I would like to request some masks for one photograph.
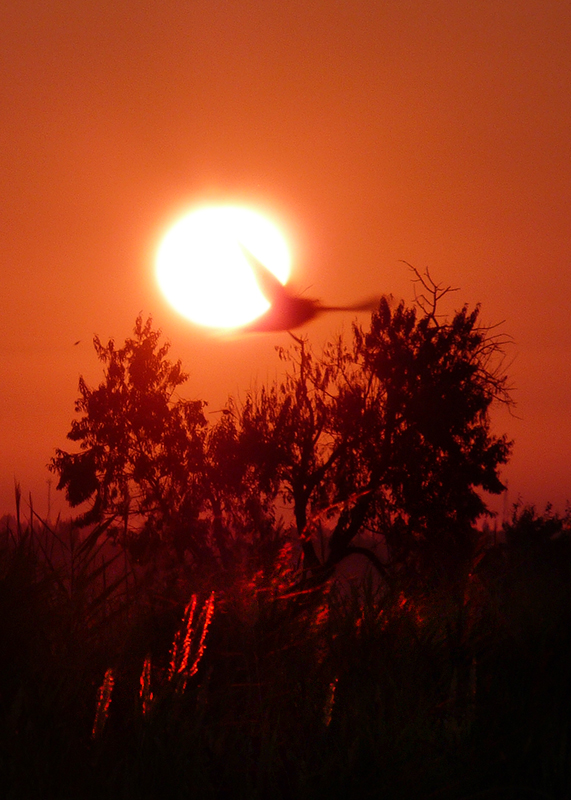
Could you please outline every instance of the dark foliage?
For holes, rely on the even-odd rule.
[[[432,314],[399,304],[394,312],[383,298],[367,332],[355,326],[351,349],[339,340],[316,358],[305,340],[297,340],[294,350],[279,352],[290,368],[286,380],[248,396],[236,423],[237,451],[256,475],[257,486],[291,506],[307,572],[314,583],[329,578],[339,562],[356,553],[370,560],[383,576],[403,570],[414,580],[460,576],[475,553],[479,537],[474,524],[487,510],[478,490],[497,493],[504,490],[497,471],[507,460],[512,446],[505,438],[491,433],[489,411],[493,401],[510,402],[499,366],[503,342],[479,324],[479,310],[461,309],[450,322],[442,323]],[[383,564],[372,548],[355,543],[366,534],[384,552]],[[326,536],[326,551],[318,555],[317,540]]]
[[[72,506],[91,501],[91,507],[80,520],[85,523],[113,518],[112,532],[139,558],[157,557],[157,546],[205,573],[224,575],[243,562],[267,568],[283,543],[294,538],[302,559],[302,581],[307,587],[329,581],[338,565],[353,554],[364,557],[386,580],[433,581],[461,579],[479,544],[476,521],[487,511],[479,491],[502,492],[499,469],[509,456],[510,442],[491,433],[489,413],[493,401],[510,402],[500,364],[504,340],[479,323],[479,310],[460,309],[448,322],[437,317],[437,302],[447,291],[416,273],[431,301],[422,295],[412,308],[401,303],[393,310],[383,297],[367,331],[355,326],[350,347],[338,339],[316,357],[306,340],[296,338],[294,348],[279,352],[288,369],[284,380],[249,394],[241,407],[231,399],[217,422],[207,426],[201,402],[180,400],[174,393],[186,378],[179,363],[167,361],[168,344],[160,345],[160,333],[138,318],[133,337],[120,349],[95,339],[95,349],[105,365],[105,381],[93,390],[81,378],[76,410],[84,416],[73,422],[68,438],[80,444],[79,454],[59,450],[51,465]]]
[[[73,454],[58,449],[50,468],[59,475],[58,488],[64,489],[72,507],[91,500],[91,508],[77,521],[81,524],[87,524],[111,517],[120,522],[124,542],[131,540],[135,529],[140,543],[170,537],[170,544],[176,543],[176,533],[182,519],[187,529],[201,528],[198,519],[202,506],[202,485],[198,478],[204,471],[204,441],[206,424],[202,402],[175,399],[176,389],[188,379],[179,362],[173,363],[167,359],[169,344],[159,344],[160,331],[153,331],[150,318],[145,323],[138,317],[133,337],[117,350],[112,339],[104,346],[96,336],[93,342],[98,356],[105,366],[105,380],[95,389],[89,388],[81,377],[79,384],[80,397],[76,402],[76,411],[84,416],[74,421],[67,438],[80,444],[80,452]]]

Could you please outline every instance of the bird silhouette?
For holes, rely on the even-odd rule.
[[[292,330],[312,320],[323,313],[341,311],[370,311],[378,307],[379,298],[371,298],[365,301],[350,305],[336,306],[324,305],[318,299],[306,298],[294,295],[290,290],[279,281],[277,277],[244,246],[239,244],[254,274],[257,283],[263,295],[270,304],[270,308],[263,314],[240,329],[251,332],[271,332]]]

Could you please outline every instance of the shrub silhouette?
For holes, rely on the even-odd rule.
[[[509,401],[504,378],[492,363],[502,344],[478,323],[479,311],[460,310],[448,324],[401,303],[393,312],[383,298],[367,332],[355,326],[351,349],[339,339],[316,358],[305,340],[298,339],[294,350],[280,352],[290,368],[285,380],[249,396],[239,413],[235,436],[248,464],[256,465],[258,483],[291,506],[307,572],[317,580],[327,578],[341,561],[354,553],[368,558],[382,575],[401,568],[416,576],[454,573],[471,562],[479,537],[473,525],[487,509],[477,490],[499,493],[503,490],[498,468],[507,461],[511,445],[504,437],[491,434],[489,411],[494,400]],[[384,565],[371,549],[355,544],[355,539],[365,533],[384,545]],[[317,533],[325,534],[328,543],[323,556],[317,556]]]
[[[202,402],[178,399],[174,393],[187,377],[179,362],[172,364],[151,319],[137,319],[133,337],[121,348],[93,340],[98,355],[105,365],[105,381],[93,390],[81,379],[76,410],[84,415],[73,423],[68,438],[81,444],[79,454],[58,450],[51,464],[72,506],[91,500],[82,522],[114,517],[116,534],[135,554],[161,543],[181,560],[186,552],[197,567],[231,571],[241,559],[250,562],[256,552],[260,568],[276,557],[288,536],[294,539],[301,555],[301,580],[316,585],[328,580],[342,561],[353,554],[366,558],[385,579],[402,573],[415,580],[455,580],[466,572],[480,540],[474,523],[488,510],[478,491],[502,492],[499,469],[508,459],[511,443],[491,432],[489,411],[493,401],[510,402],[501,362],[505,339],[479,322],[479,309],[461,308],[449,321],[438,316],[438,302],[447,291],[416,272],[425,291],[410,308],[401,301],[393,311],[387,298],[382,298],[367,331],[355,325],[349,346],[341,338],[327,345],[317,357],[306,339],[295,338],[294,347],[278,351],[287,368],[285,378],[248,394],[242,406],[230,399],[219,420],[207,425]],[[279,518],[278,503],[287,510]]]
[[[170,544],[176,544],[176,524],[182,517],[189,531],[195,525],[200,528],[198,518],[203,506],[202,487],[199,478],[204,469],[204,440],[206,424],[202,402],[173,399],[177,388],[187,380],[180,361],[173,363],[167,359],[169,344],[159,344],[160,332],[152,329],[152,320],[136,319],[133,338],[127,339],[123,347],[117,349],[112,339],[104,346],[96,336],[93,343],[98,356],[105,366],[105,380],[95,389],[88,387],[82,377],[79,382],[80,397],[76,402],[76,410],[84,415],[73,423],[67,438],[80,444],[80,452],[72,454],[58,449],[49,467],[59,475],[58,488],[65,490],[68,501],[73,507],[90,500],[92,507],[77,520],[80,525],[112,518],[116,523],[114,530],[126,545],[135,542],[141,550],[143,544],[170,538]],[[196,556],[201,555],[201,538],[189,535],[187,545],[196,547]]]

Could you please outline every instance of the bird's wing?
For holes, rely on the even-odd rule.
[[[289,300],[291,296],[289,292],[281,283],[276,276],[243,245],[240,242],[240,247],[253,271],[256,281],[262,293],[271,305],[280,304],[285,300]]]

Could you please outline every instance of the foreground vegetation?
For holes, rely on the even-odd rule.
[[[570,752],[571,688],[571,519],[520,507],[495,541],[486,527],[485,493],[502,493],[501,468],[509,458],[512,443],[491,429],[490,408],[511,400],[502,360],[507,339],[464,306],[448,320],[439,313],[439,301],[449,292],[414,270],[416,300],[411,307],[382,298],[367,331],[355,324],[349,344],[338,338],[316,355],[307,340],[295,337],[291,350],[279,350],[286,376],[209,416],[202,401],[181,399],[179,389],[187,378],[180,363],[167,360],[169,344],[140,316],[124,346],[93,340],[104,369],[103,383],[92,389],[81,379],[69,437],[76,451],[57,450],[50,466],[71,506],[83,510],[73,523],[49,525],[30,511],[23,525],[18,490],[15,519],[5,519],[0,535],[0,786],[6,798],[161,798],[315,800],[322,798],[566,798],[571,796]]]
[[[0,575],[0,785],[5,798],[300,798],[341,797],[370,798],[569,797],[571,793],[571,520],[521,507],[504,529],[501,543],[488,542],[461,583],[433,591],[372,579],[334,581],[302,594],[288,589],[296,583],[294,548],[285,544],[270,573],[234,576],[214,594],[181,567],[139,568],[108,542],[103,525],[81,535],[70,525],[50,526],[34,517],[28,525],[6,518],[1,534]]]

